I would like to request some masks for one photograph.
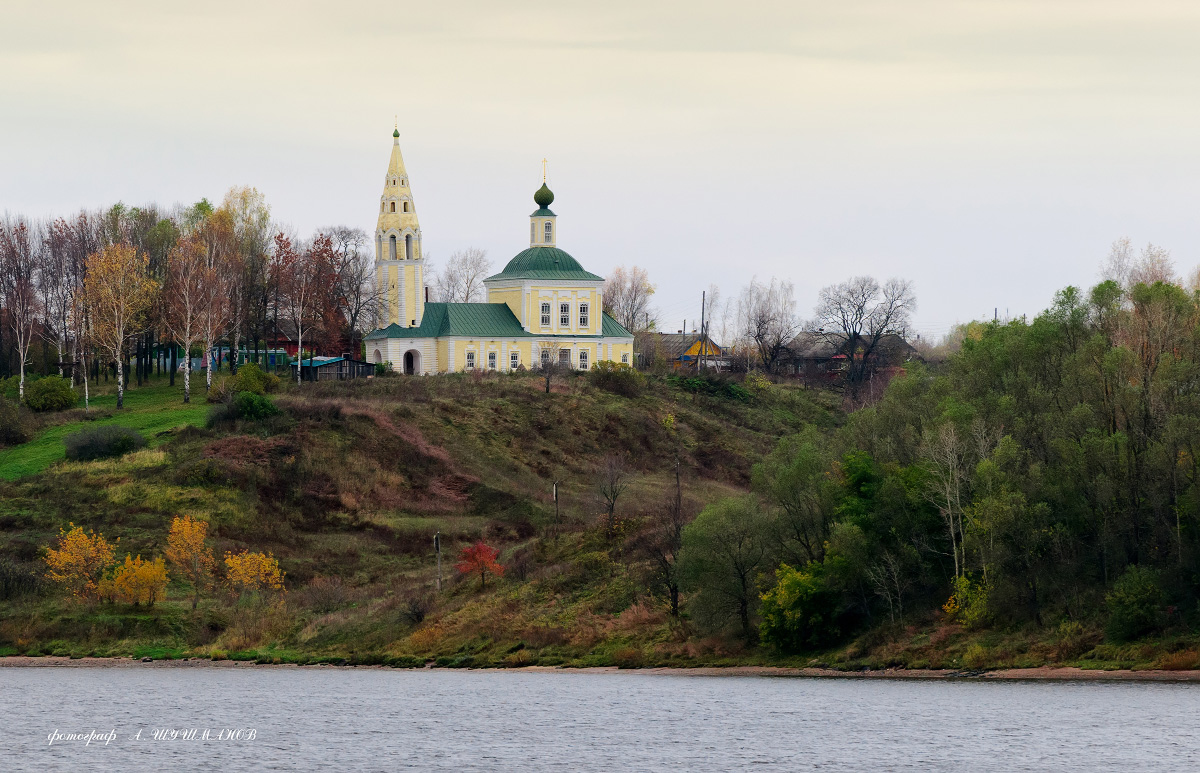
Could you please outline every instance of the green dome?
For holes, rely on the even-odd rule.
[[[601,280],[601,277],[588,272],[568,253],[555,247],[540,246],[527,249],[519,253],[507,264],[502,272],[488,279],[498,279],[527,278]]]
[[[548,208],[550,204],[554,202],[554,195],[552,192],[544,182],[540,189],[534,194],[535,203],[538,204],[539,208]]]
[[[398,128],[396,128],[393,133],[393,137],[395,138],[399,138],[400,134],[399,136]]]

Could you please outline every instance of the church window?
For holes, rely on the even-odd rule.
[[[581,350],[578,355],[579,369],[582,370],[588,370],[588,352],[585,350]]]
[[[550,353],[548,349],[542,349],[540,357],[542,367],[548,367],[550,364]]]
[[[531,222],[530,227],[531,231],[530,240],[531,244],[536,241],[536,223]]]
[[[569,349],[561,349],[559,352],[559,365],[569,365],[570,361],[571,353]]]
[[[519,351],[511,351],[510,354],[510,369],[515,370],[519,367],[520,362]]]
[[[621,356],[621,362],[624,364],[628,364],[629,358],[629,357],[628,353],[623,353]]]
[[[405,260],[413,260],[413,238],[411,234],[407,234],[405,237]]]
[[[493,351],[488,353],[487,359],[488,361],[488,370],[496,370],[497,364],[497,353]]]
[[[466,370],[473,370],[475,367],[475,352],[470,352],[466,352]]]
[[[540,305],[541,323],[542,327],[549,327],[551,323],[551,310],[550,303],[545,302]]]
[[[579,308],[579,323],[580,327],[586,329],[589,325],[589,305],[586,303],[580,303]]]
[[[552,232],[553,226],[550,221],[545,221],[545,243],[552,243]]]
[[[381,213],[385,213],[386,209],[386,203],[382,202],[381,203]]]
[[[410,205],[408,201],[404,201],[406,202],[403,202],[403,212],[408,213],[410,210]]]
[[[390,205],[390,212],[394,213],[396,210],[395,206],[395,202],[391,202]]]
[[[389,254],[391,260],[397,260],[397,240],[394,234],[389,237]]]
[[[560,327],[570,327],[570,303],[560,303]]]

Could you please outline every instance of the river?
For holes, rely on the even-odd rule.
[[[291,668],[12,668],[0,669],[0,771],[318,771],[1101,771],[1179,771],[1200,769],[1200,685],[1155,683],[987,682],[976,680],[858,680],[608,673]]]

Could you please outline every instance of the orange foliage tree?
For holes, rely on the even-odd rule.
[[[146,562],[139,555],[135,558],[127,554],[125,562],[117,566],[111,578],[103,580],[99,583],[100,595],[109,599],[130,604],[145,604],[150,606],[163,598],[168,580],[165,564],[162,557]]]
[[[481,579],[481,588],[485,587],[487,574],[491,573],[495,576],[502,576],[504,572],[504,567],[498,563],[499,550],[487,545],[482,541],[463,549],[455,566],[456,570],[463,574],[472,574],[479,571]]]
[[[47,547],[45,559],[48,567],[47,578],[59,584],[77,600],[95,599],[102,575],[114,562],[113,548],[101,534],[87,532],[72,523],[70,532],[60,529],[58,549]]]
[[[224,561],[228,586],[235,595],[243,596],[265,590],[284,591],[283,574],[279,567],[278,561],[272,555],[259,552],[242,551],[238,554],[226,552]]]
[[[215,562],[211,549],[206,542],[208,524],[189,515],[173,518],[168,537],[166,556],[172,565],[193,587],[193,609],[196,609],[202,590],[211,585]]]

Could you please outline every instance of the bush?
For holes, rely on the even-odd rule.
[[[376,363],[374,367],[374,375],[378,377],[386,377],[396,375],[392,369],[392,365],[390,361],[386,362]]]
[[[1155,572],[1141,566],[1131,566],[1115,583],[1112,590],[1106,597],[1109,618],[1106,627],[1106,634],[1111,640],[1120,642],[1129,641],[1161,629],[1164,622],[1164,595]]]
[[[266,396],[247,391],[239,391],[234,398],[233,404],[239,418],[250,421],[261,420],[279,414],[279,410],[271,399]]]
[[[760,633],[763,641],[786,653],[816,650],[836,642],[841,636],[839,594],[825,584],[822,564],[813,564],[803,570],[797,570],[783,563],[777,573],[777,585],[762,597]]]
[[[0,446],[17,445],[29,441],[33,436],[27,424],[23,419],[16,403],[0,395]]]
[[[265,371],[257,363],[247,363],[239,367],[237,375],[231,379],[231,387],[233,392],[247,392],[262,395],[276,391],[280,384],[280,378],[275,374]]]
[[[119,425],[106,425],[84,429],[66,436],[63,440],[68,460],[85,461],[105,458],[118,457],[145,446],[147,441],[140,433],[131,428]]]
[[[602,361],[596,363],[588,373],[590,383],[597,388],[622,396],[631,398],[636,397],[642,393],[644,385],[644,379],[638,372],[628,365],[609,361]]]
[[[685,378],[675,375],[671,375],[666,378],[668,384],[686,391],[739,402],[747,403],[751,401],[752,395],[747,388],[726,376],[714,373],[703,373]]]
[[[72,387],[70,381],[59,376],[49,376],[34,381],[28,385],[25,391],[25,401],[27,406],[34,411],[39,412],[60,411],[73,407],[78,401],[78,396]]]
[[[230,401],[236,392],[233,383],[233,379],[226,377],[220,377],[215,379],[209,388],[206,397],[206,401],[211,404],[226,403]]]
[[[39,594],[44,590],[45,584],[43,574],[32,566],[7,558],[0,557],[0,600],[14,599],[20,596]]]

